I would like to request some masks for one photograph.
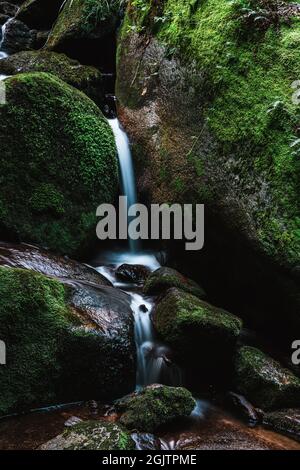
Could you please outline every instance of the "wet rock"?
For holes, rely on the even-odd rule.
[[[199,380],[202,385],[212,383],[216,385],[229,380],[233,365],[233,360],[236,344],[242,325],[242,321],[230,313],[209,304],[190,294],[172,287],[158,303],[153,314],[153,321],[157,331],[164,341],[171,346],[176,356],[176,361],[185,366],[188,379],[192,383]]]
[[[8,75],[15,75],[20,73],[41,72],[51,73],[70,85],[82,91],[100,106],[105,100],[105,79],[97,68],[90,66],[81,65],[78,61],[70,59],[66,55],[53,52],[43,51],[31,51],[19,52],[0,61],[0,73]],[[45,40],[45,36],[41,39],[40,33],[36,40]]]
[[[242,347],[238,352],[235,363],[235,382],[238,391],[246,396],[251,402],[265,410],[271,410],[286,407],[295,407],[299,406],[300,400],[300,379],[295,376],[292,372],[282,367],[279,363],[256,348],[250,347]]]
[[[144,432],[153,432],[160,426],[167,423],[175,418],[189,416],[195,407],[195,401],[189,391],[183,388],[168,387],[161,385],[151,385],[116,402],[116,410],[122,413],[120,423],[130,430],[138,430]]]
[[[36,31],[32,30],[26,25],[20,21],[13,19],[8,22],[6,26],[5,33],[2,45],[2,49],[8,53],[12,54],[16,52],[28,50],[33,49],[36,38]]]
[[[194,281],[184,276],[177,271],[171,268],[166,267],[162,267],[152,273],[147,279],[144,288],[144,293],[148,295],[155,295],[160,294],[170,288],[175,287],[189,293],[194,295],[202,299],[206,297],[204,290]]]
[[[148,307],[147,309],[146,305],[142,304],[142,306],[141,304],[139,308],[140,310],[141,311],[144,313],[147,313],[148,311]]]
[[[18,12],[16,16],[17,19],[23,22],[31,28],[38,29],[42,29],[46,28],[50,29],[58,15],[60,7],[63,3],[63,0],[25,0]]]
[[[0,13],[0,24],[1,26],[5,24],[8,20],[9,18],[10,17],[4,14]]]
[[[0,2],[0,13],[3,14],[7,15],[9,17],[14,17],[18,10],[18,7],[15,5],[11,3],[7,2]]]
[[[65,257],[58,256],[50,252],[34,246],[23,244],[17,245],[0,242],[0,265],[4,266],[27,269],[38,272],[47,276],[54,277],[60,279],[70,279],[68,280],[87,282],[93,284],[107,286],[113,285],[102,275],[90,267]]]
[[[246,398],[241,395],[237,394],[233,392],[229,392],[227,396],[227,400],[230,406],[242,417],[248,421],[251,425],[255,425],[261,421],[261,417],[260,414],[254,407]]]
[[[161,443],[159,439],[157,437],[152,434],[146,433],[133,433],[131,436],[134,441],[136,445],[136,450],[161,450]]]
[[[99,289],[73,281],[60,282],[31,271],[14,268],[0,267],[0,337],[8,345],[14,345],[9,351],[9,361],[5,368],[0,368],[1,393],[0,400],[0,415],[33,408],[37,405],[74,402],[88,399],[92,396],[99,400],[111,400],[129,392],[134,388],[136,371],[133,315],[130,308],[130,298],[126,294],[111,287],[99,287]]]
[[[272,412],[266,413],[264,416],[264,424],[272,428],[276,431],[290,436],[300,441],[300,409],[283,409],[285,410],[280,410]]]
[[[134,283],[138,284],[143,283],[150,273],[150,270],[146,267],[142,265],[135,265],[123,264],[116,270],[115,274],[118,279],[122,281],[125,281]]]
[[[119,425],[102,421],[87,421],[74,426],[67,430],[62,434],[42,445],[38,450],[103,450],[107,451],[114,450],[135,450],[135,445],[129,433],[122,429]]]
[[[82,422],[82,419],[75,416],[71,416],[64,424],[65,427],[72,427]]]
[[[80,0],[67,0],[64,5],[52,30],[47,43],[47,48],[53,50],[65,51],[66,48],[79,46],[80,42],[86,39],[100,39],[115,32],[118,23],[120,6],[119,1],[107,2],[101,0],[100,5],[98,0],[94,0],[87,2]]]

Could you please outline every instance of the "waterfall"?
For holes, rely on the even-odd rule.
[[[8,54],[4,51],[2,49],[3,43],[5,38],[5,34],[6,28],[8,24],[12,19],[13,18],[10,18],[2,25],[1,30],[0,48],[0,60],[8,56]]]
[[[177,365],[172,362],[172,353],[170,349],[156,338],[156,333],[152,323],[151,316],[154,305],[153,299],[145,296],[141,293],[138,286],[131,286],[118,280],[115,275],[115,271],[122,263],[133,264],[141,264],[149,268],[150,272],[159,269],[160,265],[153,254],[142,252],[137,252],[139,248],[139,241],[129,240],[129,244],[130,252],[110,252],[102,255],[103,264],[98,267],[96,270],[110,280],[115,287],[124,290],[131,298],[131,308],[134,315],[135,323],[135,337],[137,353],[137,372],[136,387],[139,389],[144,386],[159,383],[176,386],[182,385],[182,375],[181,370]],[[117,118],[108,120],[114,135],[118,154],[123,194],[127,197],[129,207],[137,203],[137,198],[136,187],[133,164],[129,141],[128,137],[122,128]]]
[[[109,119],[108,121],[112,129],[115,139],[118,154],[121,178],[123,195],[127,196],[128,206],[129,207],[137,203],[136,185],[133,165],[132,158],[129,141],[127,135],[121,127],[119,121],[116,117],[115,119]],[[139,248],[139,241],[135,240],[129,239],[129,246],[131,252],[137,252]]]

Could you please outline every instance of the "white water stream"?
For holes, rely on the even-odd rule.
[[[159,268],[160,264],[154,255],[144,252],[138,251],[138,245],[134,240],[129,243],[130,251],[121,253],[113,252],[106,253],[104,257],[106,261],[105,265],[97,268],[99,272],[112,282],[114,286],[123,290],[129,294],[131,298],[131,307],[134,314],[135,322],[135,338],[137,349],[137,377],[136,384],[137,388],[155,383],[160,383],[177,386],[182,384],[182,378],[180,369],[171,361],[171,352],[169,348],[157,340],[151,319],[154,302],[152,298],[144,296],[137,287],[118,281],[115,276],[115,270],[122,264],[142,265],[148,267],[151,272]],[[123,193],[128,199],[128,206],[137,203],[136,187],[133,164],[128,137],[121,127],[117,118],[108,121],[114,133],[118,153],[122,185]]]

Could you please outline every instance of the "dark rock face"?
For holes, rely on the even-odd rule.
[[[150,270],[144,266],[140,265],[135,265],[123,264],[117,269],[115,273],[116,277],[120,280],[134,283],[139,284],[143,283],[149,275],[150,274]]]
[[[106,451],[119,450],[117,451],[131,450],[135,450],[135,445],[129,433],[121,428],[117,423],[110,423],[103,421],[99,422],[95,421],[86,421],[74,426],[60,435],[48,442],[42,445],[38,450],[101,450]]]
[[[45,275],[50,277],[54,277],[61,280],[65,279],[84,282],[104,286],[108,286],[112,287],[112,284],[103,276],[92,268],[65,257],[61,257],[37,247],[29,245],[16,245],[0,242],[0,265],[10,267],[28,269]]]
[[[16,52],[33,49],[36,38],[36,33],[34,30],[30,30],[27,25],[17,20],[13,19],[7,23],[5,31],[4,39],[2,45],[2,49],[8,53],[12,54]]]
[[[266,413],[264,416],[264,424],[272,428],[276,431],[281,433],[286,434],[300,441],[300,409],[283,409],[285,410],[280,410],[272,412]]]
[[[222,385],[230,380],[233,367],[233,360],[236,344],[243,322],[237,317],[225,311],[211,305],[188,293],[172,287],[158,303],[153,315],[153,321],[158,333],[172,348],[176,356],[177,361],[185,366],[188,383],[193,384],[200,383],[204,386],[209,384]]]
[[[18,7],[15,5],[11,3],[7,2],[0,2],[0,13],[3,14],[7,15],[9,17],[14,17],[18,10]]]
[[[96,67],[81,65],[78,61],[69,59],[66,55],[52,52],[42,51],[27,51],[17,53],[0,61],[0,73],[8,75],[14,75],[22,73],[39,72],[44,72],[53,74],[70,85],[82,91],[93,100],[96,104],[100,105],[104,102],[105,88],[105,78]],[[39,34],[39,38],[44,42],[45,38],[41,39]]]
[[[183,388],[177,388],[158,385],[151,385],[116,402],[116,409],[122,413],[120,423],[130,430],[138,430],[144,432],[153,432],[160,426],[176,418],[180,417],[189,416],[195,407],[195,402],[190,392]]]
[[[50,29],[58,14],[60,8],[63,3],[63,0],[26,0],[22,5],[18,12],[16,16],[17,19],[23,22],[31,28],[36,29]]]
[[[0,267],[0,336],[7,346],[8,363],[0,369],[1,390],[0,405],[0,414],[4,415],[14,411],[20,411],[51,404],[92,399],[110,400],[128,393],[134,388],[136,368],[133,317],[130,307],[130,298],[125,294],[111,287],[94,287],[74,281],[64,280],[64,283],[27,270],[12,268]]]
[[[235,16],[227,2],[221,0],[220,8],[215,9],[210,1],[203,7],[199,2],[183,15],[180,26],[176,23],[177,13],[173,4],[162,2],[152,4],[144,15],[134,4],[128,10],[119,45],[117,92],[120,119],[132,140],[140,199],[153,203],[206,203],[206,242],[204,250],[198,254],[182,254],[182,263],[186,269],[190,268],[194,279],[205,279],[205,289],[208,295],[218,292],[217,302],[250,317],[257,327],[265,328],[261,319],[268,317],[273,328],[290,337],[295,327],[299,329],[299,238],[294,230],[298,219],[298,163],[290,154],[287,134],[294,128],[290,121],[287,130],[285,117],[279,113],[274,118],[277,124],[267,118],[263,123],[254,115],[250,125],[248,111],[259,109],[262,117],[268,116],[268,104],[258,97],[261,91],[260,85],[252,83],[252,77],[257,76],[257,66],[263,70],[261,84],[268,78],[271,82],[267,88],[271,91],[268,101],[275,103],[272,69],[265,70],[265,60],[245,60],[250,68],[245,72],[233,60],[218,54],[228,46],[217,43],[231,37],[237,61],[243,64],[242,47],[248,48],[247,57],[255,57],[254,50],[269,50],[271,41],[277,63],[285,64],[279,83],[285,82],[287,90],[290,84],[285,71],[287,53],[277,43],[282,35],[297,34],[298,25],[290,33],[283,31],[272,39],[264,37],[262,44],[254,38],[241,43],[236,31],[240,31],[240,24],[232,25]],[[293,166],[287,172],[288,164],[277,168],[272,147],[279,134],[282,153]],[[244,95],[236,90],[231,93],[227,79],[233,84],[243,83]],[[290,95],[284,94],[281,101],[290,103]],[[290,74],[294,74],[295,62],[290,61]],[[173,250],[177,257],[182,249],[176,245]],[[233,126],[233,113],[239,121],[239,125]],[[288,312],[282,325],[282,309]],[[223,135],[225,114],[227,118],[227,129]],[[290,49],[290,37],[286,37],[286,47]],[[223,14],[228,16],[226,21],[220,20]],[[245,296],[250,309],[245,309]],[[288,186],[290,191],[287,197],[285,191]],[[254,102],[246,105],[248,98]],[[224,33],[224,26],[231,30]],[[251,134],[254,127],[258,134]],[[255,166],[259,160],[263,166]],[[212,82],[218,76],[217,84]]]
[[[107,1],[92,0],[87,2],[84,0],[66,0],[56,22],[50,33],[46,46],[48,50],[66,53],[70,57],[75,58],[84,63],[95,63],[100,65],[107,71],[115,71],[115,38],[117,26],[119,21],[120,5],[119,0]]]
[[[257,349],[252,347],[242,347],[238,352],[235,363],[235,381],[238,391],[246,396],[251,402],[265,410],[272,410],[284,407],[298,407],[300,400],[300,379],[295,376],[291,371],[283,368],[280,364]]]
[[[233,392],[228,392],[227,399],[228,403],[236,413],[249,422],[249,424],[254,425],[261,421],[261,415],[249,401],[243,396]]]
[[[175,287],[186,292],[195,295],[201,299],[205,299],[206,295],[204,291],[197,283],[192,280],[187,278],[177,271],[171,268],[166,267],[162,267],[155,271],[148,277],[144,286],[144,293],[152,295],[156,295],[165,292],[170,288]]]

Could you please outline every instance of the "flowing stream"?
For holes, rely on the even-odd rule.
[[[11,20],[11,18],[7,20],[5,24],[2,25],[1,29],[0,48],[0,60],[6,58],[8,55],[2,48],[3,43],[5,38],[5,34],[6,28],[8,24]],[[9,76],[2,74],[0,74],[0,75],[0,81],[3,80]]]
[[[129,294],[131,298],[131,307],[134,314],[135,322],[135,338],[137,349],[137,374],[136,385],[137,389],[143,386],[155,383],[160,383],[177,386],[182,385],[182,374],[180,369],[172,361],[172,352],[168,347],[157,340],[151,319],[151,316],[154,305],[154,298],[144,296],[138,285],[134,286],[118,281],[115,275],[115,271],[122,263],[133,264],[139,264],[145,266],[152,272],[161,266],[154,255],[139,251],[139,242],[131,240],[129,243],[129,252],[125,253],[107,253],[105,265],[96,269],[112,282],[114,286],[123,290]],[[122,185],[123,194],[128,197],[128,206],[136,204],[137,200],[135,179],[132,158],[129,141],[127,135],[121,127],[118,119],[112,119],[108,121],[114,133],[118,154]]]

